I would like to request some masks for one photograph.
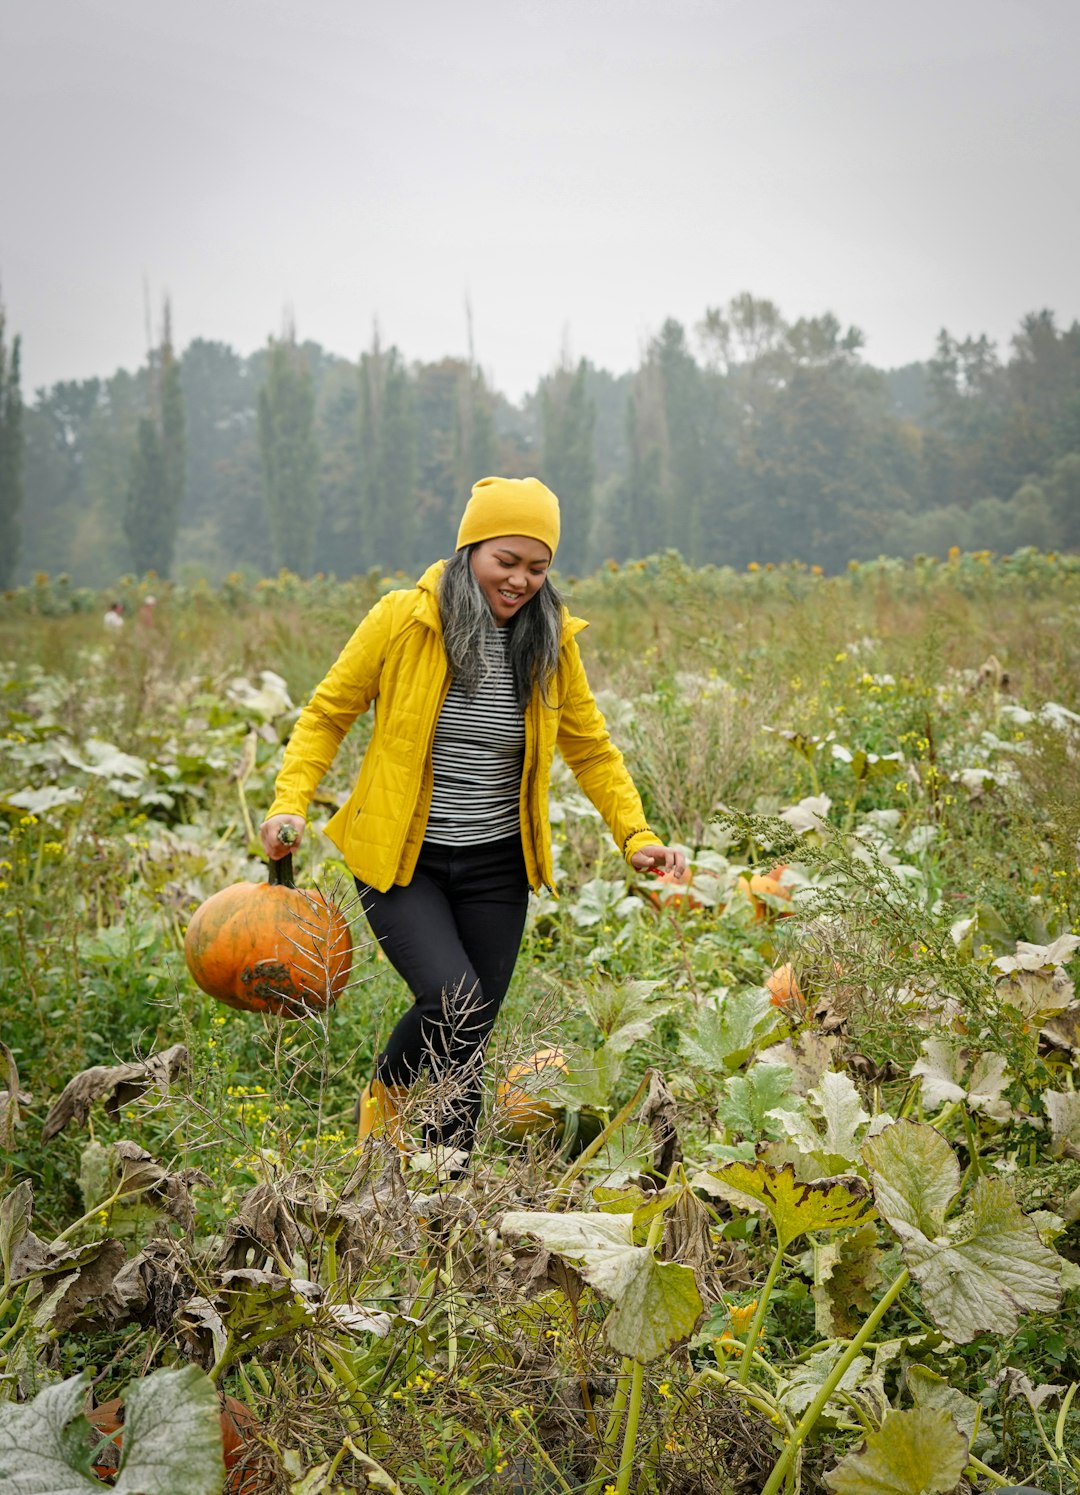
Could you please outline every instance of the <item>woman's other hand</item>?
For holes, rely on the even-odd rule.
[[[630,860],[634,868],[639,871],[653,870],[657,872],[670,874],[676,881],[681,881],[685,874],[687,866],[685,852],[675,847],[657,844],[645,846],[634,852]]]
[[[303,838],[306,823],[303,817],[289,814],[278,814],[263,822],[259,829],[260,840],[267,855],[271,860],[276,861],[297,850]],[[282,832],[286,834],[282,840]]]

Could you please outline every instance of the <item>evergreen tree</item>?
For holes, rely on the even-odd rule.
[[[4,334],[6,322],[4,308],[0,302],[0,587],[6,587],[12,584],[19,541],[19,527],[23,493],[23,444],[22,405],[20,387],[20,338],[16,335],[8,352]]]
[[[559,497],[562,517],[559,562],[562,571],[581,574],[587,570],[591,555],[590,547],[594,504],[595,465],[593,446],[595,411],[587,390],[587,366],[583,359],[574,370],[566,358],[543,385],[541,392],[542,441],[541,474],[544,481]]]
[[[165,301],[161,342],[149,358],[150,411],[139,419],[130,464],[123,526],[136,574],[152,571],[165,578],[171,574],[186,480],[186,427],[180,366],[172,347],[170,305]]]
[[[396,348],[383,351],[376,333],[371,349],[361,356],[359,378],[361,512],[364,518],[364,551],[369,563],[388,573],[411,565],[415,558],[417,509],[415,494],[417,450],[412,393],[408,373]]]
[[[275,564],[306,576],[312,569],[318,514],[318,454],[314,431],[314,392],[310,364],[296,343],[294,326],[288,321],[282,339],[270,339],[266,380],[259,392],[258,407],[259,444],[264,476],[266,505]]]
[[[133,565],[138,575],[151,569],[167,575],[167,569],[159,564],[165,538],[163,532],[164,506],[164,461],[162,436],[156,421],[149,415],[140,418],[130,467],[124,525]]]
[[[475,482],[494,473],[498,465],[498,444],[491,398],[481,371],[470,364],[463,367],[458,380],[456,418],[454,430],[454,465],[459,506],[463,504]]]

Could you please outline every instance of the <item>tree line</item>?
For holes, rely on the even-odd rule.
[[[156,345],[136,372],[54,384],[24,404],[19,389],[19,339],[8,342],[0,310],[0,585],[27,580],[34,572],[67,573],[79,584],[102,585],[123,572],[220,578],[231,571],[353,574],[371,569],[409,574],[451,549],[463,501],[475,479],[490,472],[540,475],[561,497],[564,521],[559,570],[570,575],[672,547],[693,564],[744,565],[797,559],[835,571],[852,559],[961,550],[1080,549],[1080,323],[1062,330],[1049,310],[1025,316],[1004,357],[986,337],[957,339],[943,330],[930,359],[882,371],[865,362],[862,335],[830,314],[788,321],[769,300],[743,295],[705,313],[694,329],[669,319],[647,345],[637,369],[618,375],[564,355],[518,405],[502,397],[471,358],[414,363],[377,335],[354,362],[299,339],[291,322],[248,358],[219,342],[197,339],[177,355],[166,305]]]

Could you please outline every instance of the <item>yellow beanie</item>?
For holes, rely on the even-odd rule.
[[[478,481],[474,486],[459,527],[456,548],[460,550],[467,545],[507,535],[519,535],[535,539],[546,545],[554,556],[560,536],[560,512],[557,496],[535,477],[516,479],[491,476]]]

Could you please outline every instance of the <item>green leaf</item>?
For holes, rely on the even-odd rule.
[[[1008,1334],[1015,1331],[1021,1311],[1055,1312],[1061,1301],[1060,1258],[1041,1242],[1034,1223],[1023,1214],[1005,1180],[980,1177],[971,1190],[966,1211],[946,1224],[945,1215],[959,1188],[959,1167],[949,1145],[932,1127],[900,1121],[866,1144],[862,1152],[871,1170],[877,1207],[898,1235],[907,1267],[920,1285],[925,1306],[933,1320],[955,1343],[966,1343],[982,1332]]]
[[[1005,1121],[1013,1117],[1012,1109],[1001,1095],[1010,1080],[1004,1056],[994,1053],[974,1053],[943,1038],[931,1036],[922,1043],[923,1056],[911,1069],[911,1077],[921,1077],[923,1105],[932,1109],[948,1102],[963,1100],[974,1109],[982,1111],[994,1119]]]
[[[760,1161],[750,1164],[736,1161],[711,1171],[721,1182],[763,1205],[772,1219],[780,1244],[784,1249],[800,1235],[816,1231],[842,1228],[862,1223],[874,1215],[869,1186],[857,1174],[826,1178],[810,1182],[799,1181],[791,1164],[778,1169]]]
[[[916,1406],[937,1409],[945,1412],[952,1418],[975,1452],[979,1452],[976,1441],[982,1410],[979,1403],[918,1362],[907,1365],[905,1374],[908,1387]],[[993,1435],[983,1433],[983,1447],[993,1443]]]
[[[549,1072],[541,1071],[541,1084],[529,1087],[530,1093],[538,1099],[554,1100],[571,1109],[587,1107],[603,1110],[608,1107],[621,1073],[623,1057],[606,1044],[602,1044],[594,1050],[572,1049],[567,1052],[567,1073],[563,1077],[553,1066]]]
[[[731,1132],[757,1140],[763,1136],[776,1137],[781,1125],[770,1113],[783,1111],[800,1113],[805,1104],[802,1099],[791,1094],[792,1073],[786,1066],[757,1063],[744,1075],[730,1076],[724,1084],[724,1092],[717,1106],[718,1115]]]
[[[927,1408],[908,1411],[891,1411],[879,1430],[868,1435],[862,1447],[825,1475],[825,1482],[840,1495],[944,1495],[955,1488],[968,1461],[968,1442],[944,1410]]]
[[[932,1238],[941,1235],[948,1207],[958,1191],[960,1182],[959,1164],[948,1142],[934,1128],[901,1120],[863,1145],[862,1155],[874,1176],[874,1192],[878,1209],[902,1239],[913,1234]]]
[[[609,1052],[624,1053],[648,1034],[656,1020],[678,1004],[671,998],[656,998],[653,994],[661,983],[657,981],[631,980],[620,982],[599,979],[587,989],[582,1001],[583,1010],[604,1036],[605,1047]]]
[[[871,1118],[862,1106],[858,1090],[848,1075],[828,1070],[822,1077],[820,1084],[808,1093],[809,1107],[812,1116],[820,1123],[825,1151],[843,1156],[853,1160],[857,1157],[858,1147]]]
[[[505,1213],[500,1228],[506,1235],[529,1235],[576,1268],[582,1277],[614,1306],[604,1325],[609,1345],[619,1353],[646,1362],[671,1349],[691,1334],[705,1308],[692,1269],[677,1263],[659,1262],[650,1248],[633,1244],[633,1217],[624,1214],[533,1212]]]
[[[845,1345],[833,1344],[826,1349],[811,1355],[805,1363],[796,1366],[788,1378],[781,1400],[789,1413],[796,1417],[809,1406],[826,1382],[846,1350]],[[836,1388],[836,1392],[852,1393],[871,1372],[871,1362],[866,1356],[855,1356]]]
[[[814,1155],[825,1165],[823,1172],[843,1172],[858,1159],[859,1149],[872,1119],[863,1108],[858,1090],[848,1076],[832,1071],[825,1071],[817,1085],[808,1092],[806,1113],[800,1114],[783,1111],[776,1115],[776,1121],[802,1152]]]
[[[126,1414],[119,1473],[114,1489],[120,1495],[221,1495],[225,1477],[217,1393],[206,1374],[192,1365],[177,1371],[163,1370],[131,1385],[125,1395]],[[6,1495],[100,1495],[102,1484],[90,1474],[91,1433],[81,1410],[90,1377],[85,1373],[46,1388],[29,1404],[0,1403],[0,1486]]]
[[[682,1054],[692,1063],[712,1073],[736,1070],[746,1063],[756,1048],[782,1022],[782,1013],[771,1005],[769,993],[763,986],[738,991],[732,994],[722,993],[711,1003],[701,1008],[694,1034],[683,1034],[680,1047]]]

